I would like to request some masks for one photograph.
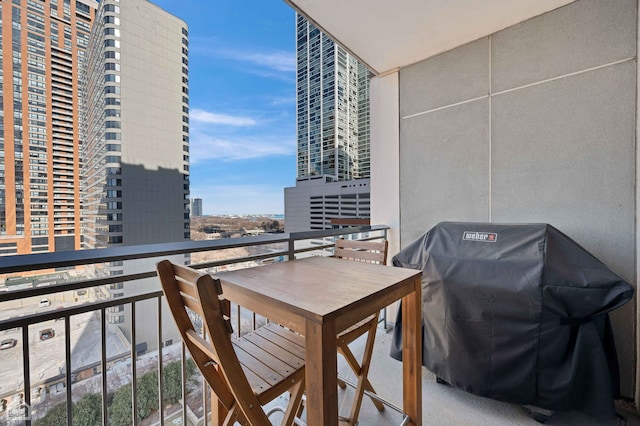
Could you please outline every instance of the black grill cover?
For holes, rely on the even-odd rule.
[[[599,418],[615,417],[614,399],[619,394],[619,370],[613,335],[607,313],[629,301],[633,294],[633,288],[570,238],[548,224],[526,224],[518,225],[444,222],[437,225],[393,257],[393,265],[423,270],[423,365],[451,385],[475,394],[508,402],[561,411],[578,410]],[[392,358],[401,359],[401,310],[399,310],[391,352]]]

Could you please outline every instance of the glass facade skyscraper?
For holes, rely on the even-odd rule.
[[[290,232],[333,228],[335,219],[363,219],[370,217],[370,194],[369,190],[370,164],[370,133],[369,82],[371,74],[367,67],[334,42],[318,28],[298,13],[296,17],[297,51],[297,179],[295,187],[285,188],[285,231]]]
[[[339,181],[368,178],[370,174],[369,87],[370,72],[367,67],[335,43],[330,38],[298,13],[296,17],[297,51],[297,178],[302,179],[313,176],[323,175]]]
[[[34,252],[79,250],[81,240],[80,211],[79,104],[78,67],[84,55],[98,3],[92,0],[53,0],[49,1],[15,0],[11,2],[0,2],[0,250],[0,255],[25,254]]]

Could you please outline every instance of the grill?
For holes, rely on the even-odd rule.
[[[619,371],[616,350],[608,313],[629,301],[634,293],[631,285],[613,272],[587,251],[553,226],[546,224],[502,224],[445,222],[437,225],[393,257],[393,265],[423,270],[423,364],[439,378],[455,387],[479,395],[503,401],[558,411],[578,410],[597,418],[610,419],[615,417],[614,399],[619,395]],[[399,310],[391,352],[392,358],[401,359],[401,310]]]

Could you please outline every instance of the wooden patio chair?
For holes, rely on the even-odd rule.
[[[379,312],[368,317],[338,334],[337,341],[338,353],[342,355],[349,366],[357,377],[357,381],[354,398],[349,418],[345,420],[351,424],[357,424],[360,409],[365,390],[375,395],[375,391],[367,377],[372,356],[377,326],[379,318]],[[388,241],[364,241],[346,240],[341,238],[335,242],[334,257],[355,261],[381,264],[386,265],[387,257]],[[362,359],[359,363],[348,345],[366,333],[368,333]],[[384,405],[377,399],[371,396],[372,402],[379,411],[384,411]],[[346,385],[343,380],[338,379],[338,383],[343,389]]]
[[[222,298],[222,289],[220,281],[208,274],[164,260],[157,264],[157,272],[172,314],[185,344],[201,372],[227,413],[223,425],[233,425],[236,421],[242,425],[261,426],[271,424],[262,406],[286,392],[290,392],[289,402],[281,425],[290,425],[294,423],[304,391],[305,366],[304,362],[304,337],[294,333],[278,325],[271,323],[237,339],[232,339],[232,329],[229,316],[230,302]],[[202,317],[205,338],[199,334],[192,320],[193,315],[190,311]]]

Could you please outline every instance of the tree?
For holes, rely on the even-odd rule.
[[[164,401],[170,404],[173,404],[179,401],[182,397],[182,370],[180,361],[174,361],[166,365],[163,370],[163,379],[164,387],[163,392]],[[196,367],[194,361],[190,358],[188,358],[185,364],[187,381],[188,384],[193,381]]]
[[[33,422],[34,426],[56,426],[63,425],[67,423],[66,409],[66,403],[62,403],[57,405],[50,409],[44,417],[40,419]]]
[[[145,418],[152,412],[158,408],[157,373],[154,371],[142,375],[137,381],[137,418],[139,421]],[[109,408],[109,426],[129,426],[132,422],[131,389],[131,383],[118,389],[113,396],[113,400]]]
[[[268,221],[263,221],[260,226],[260,227],[266,231],[277,231],[281,229],[281,223],[277,220],[270,220]]]
[[[158,376],[157,371],[150,371],[138,378],[137,383],[137,420],[142,420],[158,409]],[[131,424],[131,385],[129,384],[120,388],[115,392],[111,406],[109,408],[109,424],[115,426],[125,426]],[[163,370],[164,396],[164,401],[170,403],[174,403],[181,399],[182,394],[181,385],[181,365],[179,361],[175,361],[167,364]],[[195,372],[195,366],[192,360],[188,360],[187,364],[187,375],[189,381]]]
[[[112,401],[108,409],[108,422],[109,426],[127,426],[132,423],[131,410],[131,384],[123,386],[116,390],[113,396]]]
[[[91,393],[93,394],[86,394],[73,405],[73,415],[72,419],[74,426],[92,426],[100,424],[102,420],[102,400],[100,395]]]
[[[156,371],[152,371],[145,374],[138,380],[137,387],[137,408],[138,410],[137,417],[139,421],[147,417],[154,411],[158,410],[158,375]]]

